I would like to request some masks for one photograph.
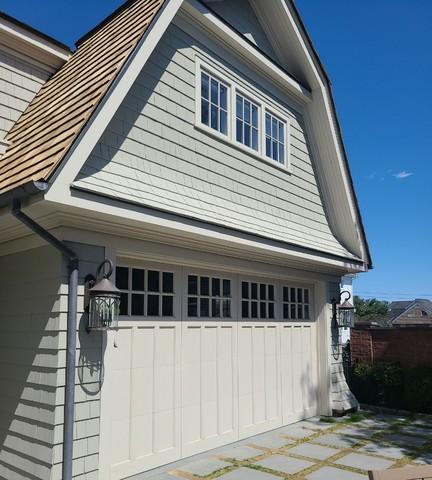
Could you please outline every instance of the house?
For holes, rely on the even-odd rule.
[[[401,301],[395,301],[390,303],[389,308],[389,325],[397,327],[432,326],[432,301],[427,299],[413,299],[415,300]]]
[[[0,385],[0,477],[9,479],[120,480],[191,455],[318,414],[340,413],[356,406],[343,377],[337,327],[333,329],[331,298],[338,297],[341,276],[368,271],[371,261],[331,92],[331,85],[292,0],[255,1],[130,0],[79,41],[75,52],[17,21],[1,15],[1,84],[2,141],[5,149],[0,160]],[[114,264],[112,279],[121,291],[119,328],[88,332],[86,284],[106,258]]]

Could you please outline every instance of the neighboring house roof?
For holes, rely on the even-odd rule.
[[[390,324],[394,325],[427,324],[432,324],[432,301],[425,299],[413,299],[415,300],[403,301],[397,301],[393,302],[389,305],[390,313]]]
[[[78,49],[57,73],[46,83],[5,138],[12,143],[0,160],[0,194],[31,181],[47,181],[60,163],[113,82],[130,55],[163,4],[166,0],[137,0],[128,2],[107,22],[103,22],[90,36],[83,39]]]

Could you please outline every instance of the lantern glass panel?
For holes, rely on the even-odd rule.
[[[99,329],[116,328],[118,325],[118,319],[120,307],[120,300],[119,296],[109,295],[104,295],[95,295],[91,297],[89,307],[89,328],[94,329]]]
[[[338,322],[340,327],[353,327],[354,325],[354,309],[340,309],[339,312],[339,322]]]

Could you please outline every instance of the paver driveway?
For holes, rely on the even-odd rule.
[[[367,471],[423,464],[432,462],[432,417],[423,416],[412,419],[388,415],[356,414],[351,417],[331,421],[315,418],[269,432],[165,466],[153,471],[133,477],[129,480],[175,480],[179,478],[194,480],[202,479],[239,480],[356,480],[367,479]]]

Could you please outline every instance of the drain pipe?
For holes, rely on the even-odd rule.
[[[69,276],[68,285],[67,339],[66,366],[65,398],[63,447],[62,480],[72,480],[73,442],[74,411],[75,391],[76,342],[77,330],[77,305],[78,283],[78,257],[72,250],[37,223],[21,211],[21,204],[20,200],[14,200],[12,206],[12,213],[17,219],[63,254],[68,261]]]

